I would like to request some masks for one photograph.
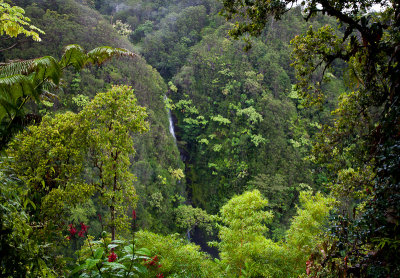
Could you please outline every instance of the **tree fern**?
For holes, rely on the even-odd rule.
[[[15,127],[16,117],[24,117],[24,104],[32,98],[38,103],[44,98],[54,98],[54,92],[59,88],[64,69],[72,66],[77,72],[89,64],[94,64],[99,65],[112,58],[124,56],[135,58],[136,54],[124,49],[105,46],[99,47],[87,52],[80,46],[76,44],[65,46],[62,58],[58,62],[53,56],[46,56],[29,60],[18,60],[3,64],[0,64],[0,150],[3,149]]]

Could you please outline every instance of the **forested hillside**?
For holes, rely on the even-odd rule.
[[[324,88],[328,97],[322,112],[316,109],[305,111],[292,85],[296,83],[290,57],[291,50],[290,41],[294,36],[303,32],[311,23],[317,28],[328,23],[335,25],[334,20],[322,17],[316,18],[310,23],[303,22],[300,8],[292,10],[281,22],[272,22],[263,32],[262,38],[255,40],[250,51],[243,51],[244,44],[229,37],[227,33],[231,26],[218,15],[221,5],[214,1],[126,1],[122,3],[98,3],[99,10],[106,12],[112,18],[132,27],[132,31],[128,37],[151,65],[155,67],[169,84],[169,106],[172,110],[181,155],[186,167],[186,179],[190,201],[196,206],[214,213],[235,194],[239,194],[250,189],[258,189],[269,199],[271,208],[275,211],[275,227],[282,235],[289,218],[294,212],[300,190],[307,188],[320,188],[325,178],[324,172],[310,164],[305,158],[311,146],[311,138],[324,124],[329,122],[330,112],[335,106],[335,99],[344,89],[340,64],[336,67],[335,80]]]
[[[174,170],[183,169],[174,140],[169,131],[169,125],[167,111],[164,106],[164,96],[167,91],[167,86],[158,73],[141,58],[126,59],[122,58],[100,66],[95,66],[80,72],[68,71],[65,77],[65,86],[59,91],[52,107],[38,107],[40,113],[64,110],[79,111],[83,105],[97,93],[109,89],[111,85],[124,84],[132,86],[139,103],[147,108],[151,129],[145,134],[134,137],[136,153],[132,165],[132,171],[138,178],[135,187],[141,197],[138,210],[143,214],[143,226],[152,227],[157,231],[174,229],[172,224],[157,217],[158,210],[163,210],[163,215],[172,218],[171,209],[174,195],[184,195],[184,181],[177,183],[178,179],[171,174]],[[124,38],[115,33],[112,27],[100,14],[86,6],[73,1],[44,1],[33,3],[36,1],[16,1],[15,4],[24,5],[27,14],[46,34],[42,36],[42,41],[38,43],[30,41],[21,43],[16,48],[3,53],[4,59],[29,59],[47,55],[58,57],[62,54],[63,47],[70,44],[78,44],[87,50],[103,45],[125,48],[132,51],[133,46]],[[148,203],[151,198],[157,198],[160,194],[166,198],[162,203],[162,207],[149,208]]]
[[[399,211],[398,174],[398,115],[400,6],[394,1],[309,1],[167,0],[0,0],[0,152],[0,217],[0,276],[9,277],[373,277],[398,277],[400,268],[397,256]]]

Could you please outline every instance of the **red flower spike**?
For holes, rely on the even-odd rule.
[[[80,230],[78,234],[79,237],[84,237],[85,232],[83,231],[85,230]]]
[[[112,262],[116,261],[117,257],[117,256],[114,252],[110,252],[112,253],[108,256],[108,262]]]
[[[70,224],[68,225],[69,227],[68,231],[70,232],[70,236],[73,237],[77,232],[76,228],[72,225],[74,224]]]
[[[80,224],[81,226],[81,230],[85,232],[87,232],[87,231],[89,227],[90,226],[85,225],[82,221]]]
[[[136,220],[136,211],[134,210],[132,210],[132,219],[135,220]]]
[[[156,278],[164,278],[164,276],[161,272],[160,274],[157,274]]]

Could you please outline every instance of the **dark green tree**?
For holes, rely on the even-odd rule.
[[[347,80],[349,92],[343,93],[339,99],[339,108],[334,112],[335,122],[325,127],[314,147],[315,160],[330,169],[333,192],[343,199],[349,196],[357,198],[353,213],[333,222],[334,243],[328,246],[325,255],[320,255],[323,264],[316,268],[320,275],[348,275],[352,273],[357,277],[396,277],[400,275],[400,261],[396,254],[399,243],[400,197],[400,176],[398,171],[400,163],[400,131],[399,127],[400,109],[399,103],[400,93],[400,4],[396,1],[344,1],[312,0],[300,2],[306,20],[319,14],[327,15],[336,18],[343,32],[338,32],[335,27],[325,26],[317,30],[311,27],[305,34],[296,37],[292,42],[294,47],[293,56],[298,81],[297,90],[307,103],[321,105],[325,99],[321,87],[331,79],[333,65],[339,61],[345,62],[347,69]],[[230,20],[239,18],[230,33],[236,38],[243,35],[259,35],[269,20],[281,18],[291,7],[301,1],[296,0],[248,1],[225,0],[221,14]],[[351,199],[349,203],[355,205],[355,200]]]

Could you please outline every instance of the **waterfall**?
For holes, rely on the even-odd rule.
[[[169,130],[174,139],[174,140],[176,144],[176,137],[173,123],[171,111],[167,106],[166,108],[168,113],[169,125]],[[167,97],[165,94],[164,96],[164,101],[168,100],[167,99]]]
[[[172,110],[168,109],[168,113],[169,125],[169,130],[173,137],[176,143],[176,137],[174,129],[173,121],[172,118],[171,111]]]

